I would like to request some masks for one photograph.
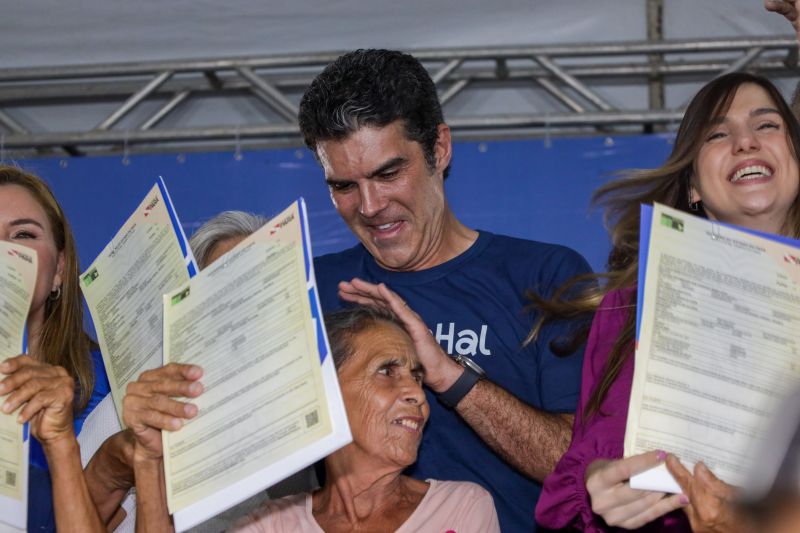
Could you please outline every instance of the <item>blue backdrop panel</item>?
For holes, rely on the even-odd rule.
[[[313,248],[316,255],[344,249],[356,242],[334,210],[320,168],[307,149],[244,151],[238,159],[231,152],[145,155],[132,156],[125,162],[121,157],[47,158],[24,161],[20,164],[44,177],[52,186],[75,231],[82,267],[86,267],[99,253],[155,182],[156,176],[163,175],[187,235],[221,210],[238,209],[269,215],[280,211],[298,196],[304,196],[308,204]],[[608,138],[555,139],[548,141],[460,142],[454,146],[453,170],[446,184],[448,201],[459,218],[470,227],[571,246],[583,254],[596,270],[603,269],[608,251],[608,238],[599,212],[588,213],[590,193],[621,169],[657,167],[669,153],[671,136],[650,135]]]

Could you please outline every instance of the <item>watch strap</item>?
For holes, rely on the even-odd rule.
[[[465,366],[464,371],[458,379],[445,391],[437,395],[440,402],[450,409],[454,409],[458,404],[469,392],[483,376],[479,374],[470,368]]]

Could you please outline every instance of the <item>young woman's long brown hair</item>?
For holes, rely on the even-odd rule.
[[[77,412],[87,405],[94,386],[94,374],[91,353],[94,344],[83,328],[83,308],[78,280],[79,268],[76,248],[71,229],[61,208],[47,185],[38,177],[13,166],[0,165],[0,187],[8,185],[17,185],[27,190],[44,211],[51,226],[57,250],[64,253],[64,269],[60,298],[48,298],[45,307],[45,316],[36,352],[30,355],[48,364],[62,366],[75,379],[77,386],[75,408]]]
[[[785,123],[787,138],[796,159],[800,151],[800,126],[777,88],[766,78],[746,73],[731,73],[712,80],[697,93],[687,108],[677,133],[671,154],[662,166],[653,170],[626,171],[623,177],[599,188],[593,195],[593,203],[604,208],[605,222],[610,231],[612,246],[608,261],[608,273],[585,275],[569,281],[548,300],[533,296],[534,305],[541,310],[541,317],[528,338],[529,342],[535,338],[544,323],[554,319],[574,318],[595,312],[604,296],[614,290],[636,287],[638,276],[640,205],[657,202],[699,216],[706,216],[701,203],[692,205],[690,192],[695,162],[713,120],[722,116],[727,112],[739,87],[745,84],[756,84],[768,93]],[[597,411],[628,357],[633,354],[636,312],[636,293],[632,290],[628,316],[623,329],[613,345],[600,383],[592,393],[584,409],[583,418],[587,422]],[[796,238],[800,237],[800,197],[795,200],[781,234]]]

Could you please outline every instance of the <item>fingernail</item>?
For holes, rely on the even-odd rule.
[[[680,504],[683,505],[688,505],[690,502],[688,496],[684,495],[681,495],[679,499]]]
[[[202,392],[203,388],[201,383],[197,382],[194,383],[193,383],[189,386],[189,390],[191,394],[198,394]]]
[[[173,430],[177,430],[181,428],[182,424],[182,420],[175,418],[173,418],[170,422],[170,426]]]
[[[10,365],[8,361],[4,361],[1,365],[0,363],[0,371],[2,371],[4,372],[10,369]]]
[[[202,368],[196,365],[193,365],[190,370],[191,375],[194,377],[198,377],[202,375]]]
[[[195,405],[191,404],[186,404],[184,407],[184,411],[186,416],[191,418],[195,416],[197,412],[197,409]]]
[[[667,455],[667,454],[665,451],[661,450],[657,450],[656,452],[656,456],[659,461],[663,461],[666,459]]]
[[[12,405],[8,402],[5,402],[2,407],[2,411],[5,413],[10,413],[12,409],[11,406]]]

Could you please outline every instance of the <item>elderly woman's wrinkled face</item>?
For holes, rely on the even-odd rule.
[[[429,416],[429,408],[422,387],[423,372],[410,338],[404,330],[389,322],[379,321],[355,336],[352,343],[353,353],[340,368],[338,373],[355,447],[372,457],[402,468],[412,464],[416,459],[423,428]]]

